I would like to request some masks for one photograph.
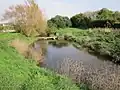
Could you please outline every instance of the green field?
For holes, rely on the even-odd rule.
[[[93,52],[100,55],[107,56],[111,57],[112,61],[115,62],[120,62],[120,32],[119,30],[105,29],[98,29],[100,28],[94,29],[84,30],[73,28],[68,28],[64,29],[60,29],[55,31],[60,34],[59,35],[59,36],[63,36],[66,40],[73,42],[76,42],[74,43],[80,45],[80,47],[85,48],[89,49],[88,50],[88,51]]]
[[[16,39],[18,38],[26,41],[30,43],[30,42],[34,42],[32,41],[36,39],[34,38],[27,38],[24,36],[20,34],[16,33],[0,33],[0,69],[0,90],[80,90],[77,86],[72,83],[69,79],[63,76],[58,75],[52,72],[42,68],[36,66],[36,62],[35,64],[34,60],[26,59],[16,51],[13,47],[9,46],[9,42],[10,44],[11,40]]]

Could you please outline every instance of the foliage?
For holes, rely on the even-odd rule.
[[[105,27],[109,28],[113,27],[113,21],[109,20],[95,20],[91,22],[91,27],[94,28],[107,28]]]
[[[7,34],[1,33],[0,36],[0,56],[1,54],[0,61],[0,68],[3,68],[1,69],[0,70],[0,89],[5,90],[38,90],[80,90],[73,84],[72,84],[70,80],[69,80],[65,77],[58,75],[57,75],[54,73],[45,69],[43,69],[39,67],[37,67],[35,62],[32,60],[25,59],[22,55],[18,54],[18,52],[13,48],[9,46],[9,42],[12,42],[10,41],[17,38],[21,38],[26,41],[27,41],[27,38],[23,35],[16,33],[5,33]]]
[[[107,20],[105,19],[113,20],[113,12],[105,8],[101,9],[98,13],[97,19],[100,20]]]
[[[55,27],[59,29],[60,28],[72,27],[70,26],[72,25],[70,19],[67,17],[65,17],[58,15],[56,16],[55,17],[50,19],[49,21],[48,19],[48,26],[51,27]]]
[[[85,16],[83,15],[85,14],[78,14],[76,15],[72,17],[71,16],[72,27],[79,28],[88,28],[89,26],[90,20],[91,19]]]
[[[55,35],[55,33],[57,29],[56,27],[47,27],[46,31],[47,35],[47,36],[54,35]]]
[[[64,20],[66,27],[71,27],[72,25],[72,24],[69,18],[68,17],[64,17]]]
[[[115,12],[110,10],[106,8],[103,8],[103,9],[91,12],[87,12],[78,14],[71,17],[72,27],[77,28],[90,28],[96,25],[96,28],[101,27],[103,28],[104,26],[104,28],[109,26],[109,27],[113,28],[114,23],[116,23],[120,22],[120,12],[119,11],[115,11]],[[120,27],[116,27],[114,28],[118,28]],[[106,24],[108,25],[103,25]],[[95,25],[92,25],[93,24]]]
[[[115,20],[115,22],[120,22],[120,12],[119,11],[115,11],[117,12],[114,12],[113,16],[113,20]]]
[[[109,28],[107,27],[112,28],[119,28],[119,27],[118,23],[117,25],[115,24],[120,22],[120,12],[116,11],[115,12],[105,8],[103,8],[103,9],[91,12],[88,12],[77,14],[71,17],[69,21],[69,18],[67,17],[63,17],[59,15],[58,15],[53,18],[52,18],[49,20],[47,22],[49,29],[53,30],[54,31],[53,29],[57,29],[69,27],[78,28],[84,29],[91,28]]]
[[[50,36],[50,34],[54,34],[57,29],[57,25],[50,20],[48,20],[47,23],[48,26],[46,30],[47,36]]]
[[[94,12],[89,11],[89,12],[82,13],[87,17],[90,18],[92,21],[97,20],[98,12],[99,11],[92,11]]]
[[[11,20],[14,25],[15,23],[16,28],[15,29],[24,34],[27,36],[34,36],[38,34],[45,33],[46,25],[46,21],[41,10],[39,9],[38,4],[36,4],[34,0],[27,0],[25,4],[21,5],[23,4],[12,6],[9,7],[9,8],[5,13],[3,17],[5,18],[3,19],[13,19]]]
[[[47,23],[47,24],[49,28],[54,27],[58,28],[57,27],[57,26],[52,20],[48,20]]]
[[[120,23],[114,23],[113,26],[113,28],[118,28],[116,29],[120,28]]]
[[[120,12],[119,11],[115,11],[115,12],[110,10],[106,8],[102,8],[101,10],[94,11],[92,12],[93,11],[89,12],[82,13],[89,18],[91,18],[92,21],[97,20],[114,20],[115,22],[119,21],[118,18],[119,20]]]

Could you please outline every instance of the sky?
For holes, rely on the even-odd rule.
[[[115,11],[117,10],[120,11],[120,0],[36,0],[41,9],[43,10],[47,18],[50,18],[55,16],[58,15],[66,16],[70,17],[81,12],[92,11],[98,10],[102,8],[107,8],[112,10]],[[24,0],[1,0],[0,3],[0,16],[5,12],[3,11],[9,7],[9,6],[17,4],[21,4],[24,3]]]

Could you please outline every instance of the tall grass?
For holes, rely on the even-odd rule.
[[[59,73],[64,74],[67,76],[71,77],[75,82],[79,84],[83,83],[88,85],[90,89],[95,90],[120,90],[120,66],[115,65],[115,64],[113,65],[112,63],[108,65],[108,63],[106,62],[102,65],[101,66],[101,67],[97,69],[92,67],[91,65],[85,65],[83,62],[69,59],[66,59],[62,61],[61,64],[60,68]]]
[[[35,51],[32,47],[28,46],[30,45],[25,42],[21,40],[17,39],[16,39],[11,42],[11,46],[15,48],[18,52],[24,56],[26,57],[24,58],[28,58],[29,60],[29,58],[35,60],[37,61],[35,62],[39,63],[37,64],[42,63],[43,59],[44,55],[43,57],[42,51],[43,50],[39,49],[39,52]]]

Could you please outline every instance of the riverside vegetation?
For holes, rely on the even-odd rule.
[[[102,64],[100,68],[94,68],[90,65],[84,65],[84,63],[80,61],[70,60],[72,59],[66,59],[62,62],[61,66],[61,70],[59,72],[62,74],[64,74],[72,78],[76,83],[80,84],[81,82],[84,83],[89,86],[90,89],[95,90],[118,90],[120,89],[119,85],[120,79],[119,72],[120,74],[120,68],[119,64],[120,60],[120,33],[119,29],[116,29],[104,28],[86,29],[86,30],[74,28],[66,28],[62,29],[59,29],[55,31],[59,36],[57,37],[62,38],[74,44],[77,48],[82,49],[84,49],[83,48],[91,53],[98,54],[96,55],[100,55],[103,57],[108,56],[106,57],[110,57],[106,60],[112,60],[111,64],[108,64],[107,61],[103,64]],[[113,64],[112,62],[114,62],[118,64]]]
[[[60,37],[64,38],[69,41],[76,42],[73,44],[79,48],[86,48],[89,52],[104,56],[110,57],[112,59],[108,59],[116,63],[119,63],[120,61],[120,30],[119,32],[120,24],[120,20],[119,15],[120,17],[120,12],[118,11],[113,11],[106,8],[103,8],[103,9],[91,12],[80,13],[73,16],[69,18],[64,16],[57,15],[49,20],[48,19],[48,23],[47,21],[50,31],[49,29],[49,33],[58,33]]]
[[[120,61],[120,31],[118,30],[113,30],[108,28],[104,29],[98,29],[100,28],[86,30],[71,28],[67,28],[65,29],[60,29],[55,31],[58,33],[59,33],[59,35],[64,37],[66,41],[67,40],[70,41],[75,42],[75,45],[80,45],[77,47],[81,48],[82,47],[88,49],[89,52],[93,52],[100,55],[107,56],[111,57],[111,60],[114,62],[119,63]]]

